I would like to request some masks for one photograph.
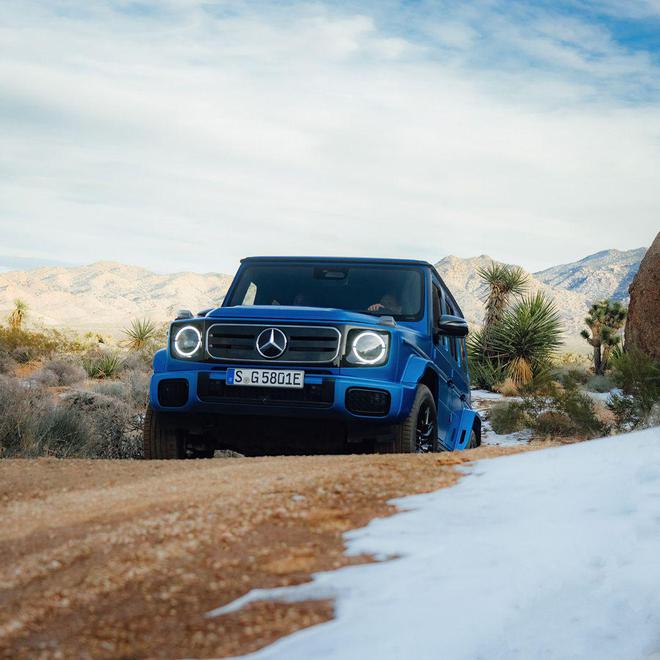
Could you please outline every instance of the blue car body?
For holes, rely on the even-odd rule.
[[[480,419],[471,406],[465,338],[437,334],[438,315],[462,316],[459,306],[431,264],[415,260],[272,257],[244,258],[221,306],[195,316],[177,319],[170,326],[168,347],[157,352],[154,358],[149,400],[152,409],[165,417],[170,414],[182,423],[194,427],[198,420],[213,419],[221,427],[224,419],[241,420],[290,418],[328,423],[335,422],[347,429],[347,439],[371,434],[375,436],[403,423],[409,414],[419,385],[424,384],[431,390],[437,409],[438,449],[459,450],[467,447],[473,431],[480,437]],[[391,316],[379,316],[334,308],[276,305],[230,305],[243,270],[254,265],[283,264],[312,264],[329,268],[357,264],[378,267],[414,269],[421,273],[423,304],[418,319],[394,321]],[[251,350],[250,345],[240,349],[250,359],[232,359],[230,351],[221,358],[211,356],[213,337],[229,337],[269,331],[279,328],[292,342],[301,331],[312,336],[317,333],[326,346],[332,346],[336,335],[337,349],[314,361],[296,360],[294,355],[284,355],[290,359],[268,360],[246,351]],[[238,388],[227,383],[232,370],[246,366],[276,368],[280,370],[304,370],[304,390],[294,395],[291,390],[270,388]],[[371,329],[386,337],[389,351],[385,363],[377,366],[350,366],[343,361],[348,334]],[[179,330],[190,325],[197,327],[204,342],[199,354],[192,359],[175,356],[172,341]],[[364,392],[377,396],[383,407],[377,411],[361,409]]]

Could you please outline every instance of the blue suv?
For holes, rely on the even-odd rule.
[[[471,405],[465,338],[468,328],[456,301],[432,265],[423,261],[383,259],[253,257],[244,259],[220,307],[198,313],[180,312],[170,327],[167,348],[156,352],[144,429],[145,458],[211,457],[215,449],[230,449],[249,455],[276,453],[419,452],[472,448],[480,445],[481,421]]]

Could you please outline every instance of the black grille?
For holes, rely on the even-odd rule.
[[[171,407],[179,407],[184,405],[188,399],[188,382],[184,379],[165,379],[158,382],[158,401],[162,406]]]
[[[207,402],[238,403],[280,406],[325,407],[331,406],[334,400],[334,380],[325,378],[320,384],[305,384],[303,388],[295,389],[227,385],[224,380],[211,379],[208,374],[200,374],[198,378],[198,395],[201,400]]]
[[[283,325],[275,326],[256,324],[213,324],[208,328],[207,339],[208,352],[211,358],[222,360],[243,361],[305,363],[331,363],[338,355],[340,332],[332,327],[304,326],[289,326]],[[273,359],[264,358],[256,349],[256,340],[262,332],[276,326],[286,337],[287,345],[283,355]]]
[[[361,388],[349,388],[346,393],[346,406],[349,411],[356,414],[375,416],[381,416],[386,415],[390,407],[390,393],[384,390]]]

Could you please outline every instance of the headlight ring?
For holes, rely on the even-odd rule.
[[[351,346],[349,354],[352,362],[362,365],[371,366],[382,363],[385,359],[387,354],[388,346],[386,339],[382,334],[369,330],[365,330],[355,335],[352,339]]]
[[[192,325],[186,325],[178,330],[174,337],[173,345],[175,353],[180,357],[189,358],[196,354],[200,348],[202,343],[202,335],[199,329]]]

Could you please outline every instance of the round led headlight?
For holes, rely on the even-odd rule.
[[[383,361],[387,352],[387,344],[385,338],[381,335],[372,331],[364,331],[356,335],[353,339],[351,347],[351,354],[355,361],[364,365],[374,365]]]
[[[189,325],[183,327],[176,332],[173,344],[175,352],[180,357],[188,358],[194,355],[200,348],[202,341],[201,332],[195,326]]]

